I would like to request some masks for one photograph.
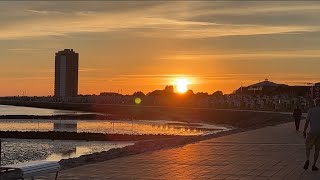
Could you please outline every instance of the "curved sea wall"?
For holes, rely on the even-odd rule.
[[[209,108],[199,108],[160,106],[122,105],[120,105],[77,103],[42,102],[12,101],[1,100],[0,104],[4,105],[8,105],[32,107],[54,109],[71,110],[91,112],[112,114],[108,118],[117,119],[135,119],[158,120],[164,119],[165,120],[169,120],[195,123],[200,122],[223,124],[241,128],[254,127],[261,127],[269,125],[273,125],[292,121],[291,115],[287,114],[283,114],[276,112],[261,112],[249,111],[227,110],[221,110]]]

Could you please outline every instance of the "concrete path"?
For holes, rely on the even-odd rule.
[[[272,127],[268,127],[260,129],[227,136],[208,140],[178,148],[164,150],[136,155],[83,166],[63,171],[59,174],[59,179],[68,180],[90,180],[117,179],[278,179],[284,179],[289,180],[302,179],[307,180],[311,179],[320,180],[320,172],[312,172],[310,169],[306,171],[302,169],[305,158],[304,140],[301,132],[294,131],[293,122]],[[53,175],[45,177],[41,177],[38,179],[51,179]]]

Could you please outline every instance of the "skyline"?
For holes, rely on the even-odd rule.
[[[0,2],[0,42],[1,59],[0,74],[0,83],[4,85],[0,90],[0,96],[19,95],[24,91],[29,95],[53,95],[54,69],[54,52],[63,49],[75,49],[79,54],[79,94],[97,94],[101,92],[122,90],[124,94],[131,94],[136,91],[149,92],[156,89],[162,89],[166,85],[172,85],[177,78],[186,78],[191,81],[188,87],[196,92],[205,92],[212,93],[218,90],[229,93],[241,86],[246,86],[267,78],[275,82],[293,85],[304,85],[309,82],[314,83],[319,82],[320,73],[318,69],[320,53],[320,23],[318,19],[320,12],[320,2],[231,2],[227,1],[223,2],[208,1],[200,2],[182,1],[168,2],[42,2]]]

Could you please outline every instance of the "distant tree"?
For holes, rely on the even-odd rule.
[[[193,90],[190,89],[184,94],[188,96],[194,95],[194,94]]]
[[[219,90],[215,92],[211,95],[214,96],[223,96],[223,92]]]
[[[146,96],[162,96],[164,94],[163,91],[164,90],[155,90],[146,94],[148,95]]]
[[[167,93],[173,93],[174,91],[174,87],[172,85],[168,85],[164,87],[166,88],[163,90]]]
[[[101,96],[121,96],[121,94],[113,92],[102,92],[98,95]],[[93,96],[96,96],[94,93]]]
[[[200,97],[204,97],[208,96],[208,93],[206,92],[199,92],[195,94],[195,96]]]
[[[133,96],[142,97],[146,96],[143,92],[139,91],[135,92],[131,95]]]
[[[174,87],[169,85],[168,85],[162,90],[155,90],[151,92],[147,93],[147,96],[171,96],[175,95],[174,91]]]

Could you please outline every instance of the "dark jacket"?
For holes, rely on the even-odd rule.
[[[294,108],[293,117],[296,119],[301,119],[302,113],[301,109],[300,108],[296,108],[295,110]]]

